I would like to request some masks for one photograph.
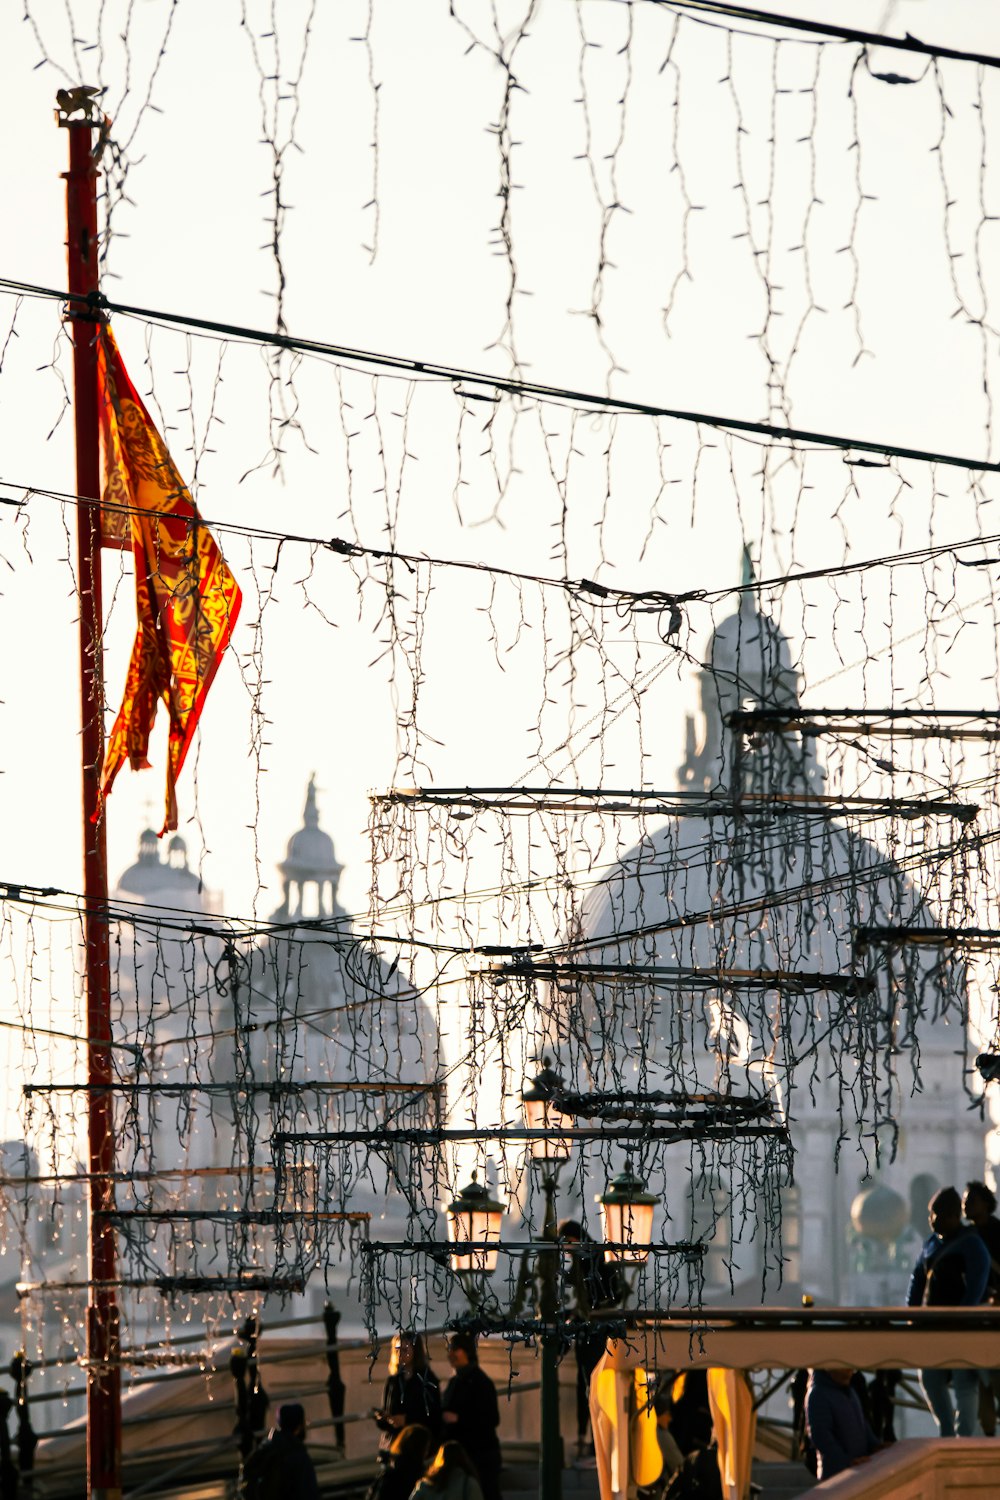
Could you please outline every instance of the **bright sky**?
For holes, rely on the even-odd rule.
[[[507,45],[526,15],[509,114],[512,262],[497,235],[505,77],[493,54],[491,6],[386,0],[315,7],[284,0],[276,39],[265,4],[31,0],[26,21],[8,7],[0,17],[9,128],[0,273],[57,289],[64,284],[64,134],[53,125],[54,91],[68,80],[101,81],[130,165],[114,216],[105,293],[129,304],[263,328],[275,325],[271,136],[288,143],[283,159],[285,324],[295,334],[506,375],[511,365],[505,308],[512,283],[513,348],[529,378],[735,418],[786,420],[768,390],[762,328],[785,381],[796,426],[951,453],[998,457],[984,385],[997,382],[997,335],[982,343],[998,294],[1000,76],[969,65],[878,54],[870,70],[925,75],[910,87],[853,70],[855,49],[735,36],[650,4],[556,0],[497,4]],[[910,466],[897,500],[895,478],[858,469],[856,494],[839,457],[808,458],[808,491],[790,466],[763,495],[757,450],[689,427],[526,408],[512,433],[509,402],[484,432],[489,406],[435,386],[285,357],[275,386],[259,349],[117,319],[124,358],[209,520],[493,564],[677,592],[736,583],[744,535],[754,540],[763,575],[883,554],[994,530],[990,477],[978,516],[963,471],[939,469],[933,506],[926,471]],[[323,821],[347,867],[341,897],[351,911],[368,907],[367,793],[396,776],[396,725],[410,683],[401,670],[397,704],[389,691],[379,582],[363,591],[345,560],[289,544],[274,574],[275,545],[221,530],[218,539],[244,586],[244,614],[204,716],[199,748],[180,781],[181,832],[227,912],[269,914],[279,899],[274,869],[316,771]],[[79,890],[77,653],[66,513],[49,497],[0,513],[2,686],[1,878]],[[501,588],[491,624],[486,578],[435,574],[423,643],[419,720],[427,733],[418,780],[506,784],[528,774],[539,739],[551,750],[600,707],[602,670],[581,650],[574,717],[558,652],[564,617],[542,617],[539,600]],[[921,680],[926,619],[943,614],[941,652],[956,641],[951,560],[936,574],[904,569],[867,584],[845,583],[838,623],[833,592],[790,596],[785,624],[817,702],[910,701]],[[18,484],[73,490],[69,349],[56,304],[0,297],[0,493],[19,499]],[[673,786],[694,679],[660,643],[650,626],[614,641],[611,698],[670,656],[646,700],[643,752],[630,717],[584,751],[576,771],[622,785]],[[1000,21],[988,0],[835,6],[837,19],[1000,53]],[[996,703],[992,614],[978,606],[957,650],[934,671],[937,701]],[[163,741],[147,774],[121,774],[108,815],[111,871],[131,862],[141,826],[160,819]],[[107,557],[109,710],[115,710],[134,623],[131,575]],[[696,659],[713,624],[708,606],[690,606],[686,641]],[[973,568],[957,577],[964,606],[989,596],[989,573]],[[555,643],[546,679],[539,645],[547,627]],[[428,578],[398,571],[398,587],[421,590]],[[284,454],[279,475],[269,457],[276,435]],[[775,7],[822,17],[824,6]]]

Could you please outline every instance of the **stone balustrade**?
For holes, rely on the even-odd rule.
[[[890,1500],[956,1500],[960,1497],[976,1497],[980,1500],[993,1500],[1000,1495],[1000,1440],[980,1438],[962,1439],[910,1439],[901,1441],[877,1454],[873,1458],[829,1479],[808,1492],[818,1500]]]

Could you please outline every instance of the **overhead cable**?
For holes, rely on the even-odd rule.
[[[1000,57],[921,41],[908,32],[902,37],[867,31],[834,23],[816,21],[746,6],[731,4],[724,0],[650,0],[662,9],[688,11],[796,31],[830,40],[851,42],[863,47],[880,47],[939,59],[973,62],[982,66],[1000,68]]]
[[[0,289],[21,296],[37,296],[75,305],[87,302],[96,318],[111,313],[145,322],[184,328],[223,338],[328,358],[340,363],[411,377],[448,382],[462,395],[465,386],[500,394],[520,396],[585,410],[664,418],[796,444],[814,445],[849,452],[876,453],[925,463],[939,463],[977,472],[1000,472],[1000,463],[886,443],[847,437],[739,418],[697,412],[481,372],[398,355],[362,350],[315,339],[301,337],[112,301],[101,294],[84,299],[74,298],[66,291],[0,278]]]
[[[374,547],[342,538],[304,534],[214,517],[202,517],[200,523],[214,531],[227,532],[255,539],[320,548],[348,558],[397,563],[409,568],[424,566],[478,572],[544,588],[556,588],[600,608],[654,613],[677,610],[681,605],[693,602],[711,603],[733,595],[759,595],[786,585],[849,576],[879,567],[917,566],[943,556],[952,555],[965,567],[996,566],[1000,558],[991,557],[962,560],[956,555],[973,547],[1000,547],[1000,533],[974,536],[930,544],[924,547],[758,579],[718,588],[696,588],[678,592],[633,589],[586,579],[531,573],[471,559],[452,558]],[[140,513],[138,508],[0,477],[0,486],[21,492],[22,500],[0,494],[0,505],[22,506],[34,495],[82,507],[100,507],[108,513],[126,516]],[[170,511],[142,508],[141,515],[166,517]],[[670,623],[670,634],[676,633],[679,623],[674,616]]]

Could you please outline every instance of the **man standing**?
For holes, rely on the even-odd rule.
[[[806,1429],[817,1458],[817,1478],[825,1480],[874,1453],[881,1444],[867,1421],[858,1394],[851,1384],[855,1373],[852,1369],[823,1370],[815,1369],[810,1371],[805,1400]]]
[[[449,1340],[447,1357],[454,1373],[444,1391],[442,1413],[446,1438],[460,1444],[475,1466],[485,1500],[500,1500],[500,1484],[501,1455],[497,1431],[500,1421],[496,1389],[491,1379],[479,1366],[475,1339],[471,1334],[455,1333]]]
[[[379,1442],[379,1461],[388,1462],[388,1452],[393,1438],[408,1425],[419,1425],[427,1428],[435,1445],[441,1440],[441,1398],[438,1378],[430,1367],[423,1338],[418,1332],[403,1330],[394,1336],[390,1350],[387,1379],[383,1390],[382,1405],[374,1412],[374,1420],[382,1435]]]
[[[288,1403],[281,1406],[278,1413],[278,1423],[267,1441],[255,1450],[244,1463],[242,1474],[242,1493],[246,1500],[321,1500],[314,1464],[305,1446],[306,1420],[304,1407],[298,1403]]]
[[[974,1230],[962,1224],[962,1202],[955,1187],[945,1187],[930,1200],[928,1217],[932,1232],[923,1247],[912,1274],[907,1295],[907,1306],[951,1307],[980,1305],[985,1297],[991,1261],[984,1242]],[[974,1435],[980,1390],[978,1371],[957,1369],[925,1369],[920,1372],[921,1385],[942,1437]],[[954,1390],[956,1412],[953,1407],[949,1386]]]
[[[984,1243],[991,1260],[986,1300],[995,1305],[1000,1304],[1000,1221],[996,1216],[997,1198],[985,1183],[971,1180],[967,1185],[963,1203],[964,1215]],[[997,1428],[997,1406],[1000,1399],[1000,1369],[980,1371],[979,1408],[980,1425],[985,1436],[995,1436]]]
[[[988,1284],[988,1300],[1000,1303],[1000,1219],[996,1217],[997,1197],[985,1183],[971,1180],[967,1185],[963,1203],[964,1215],[986,1246],[991,1262]]]

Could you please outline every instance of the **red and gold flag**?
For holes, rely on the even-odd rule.
[[[199,513],[140,397],[131,383],[110,329],[103,325],[99,334],[100,420],[105,469],[101,521],[103,545],[132,548],[135,564],[137,627],[122,702],[106,749],[100,795],[105,798],[126,758],[134,769],[148,768],[147,750],[159,698],[165,702],[169,717],[164,833],[177,827],[176,783],[218,666],[230,640],[241,607],[241,591]]]

